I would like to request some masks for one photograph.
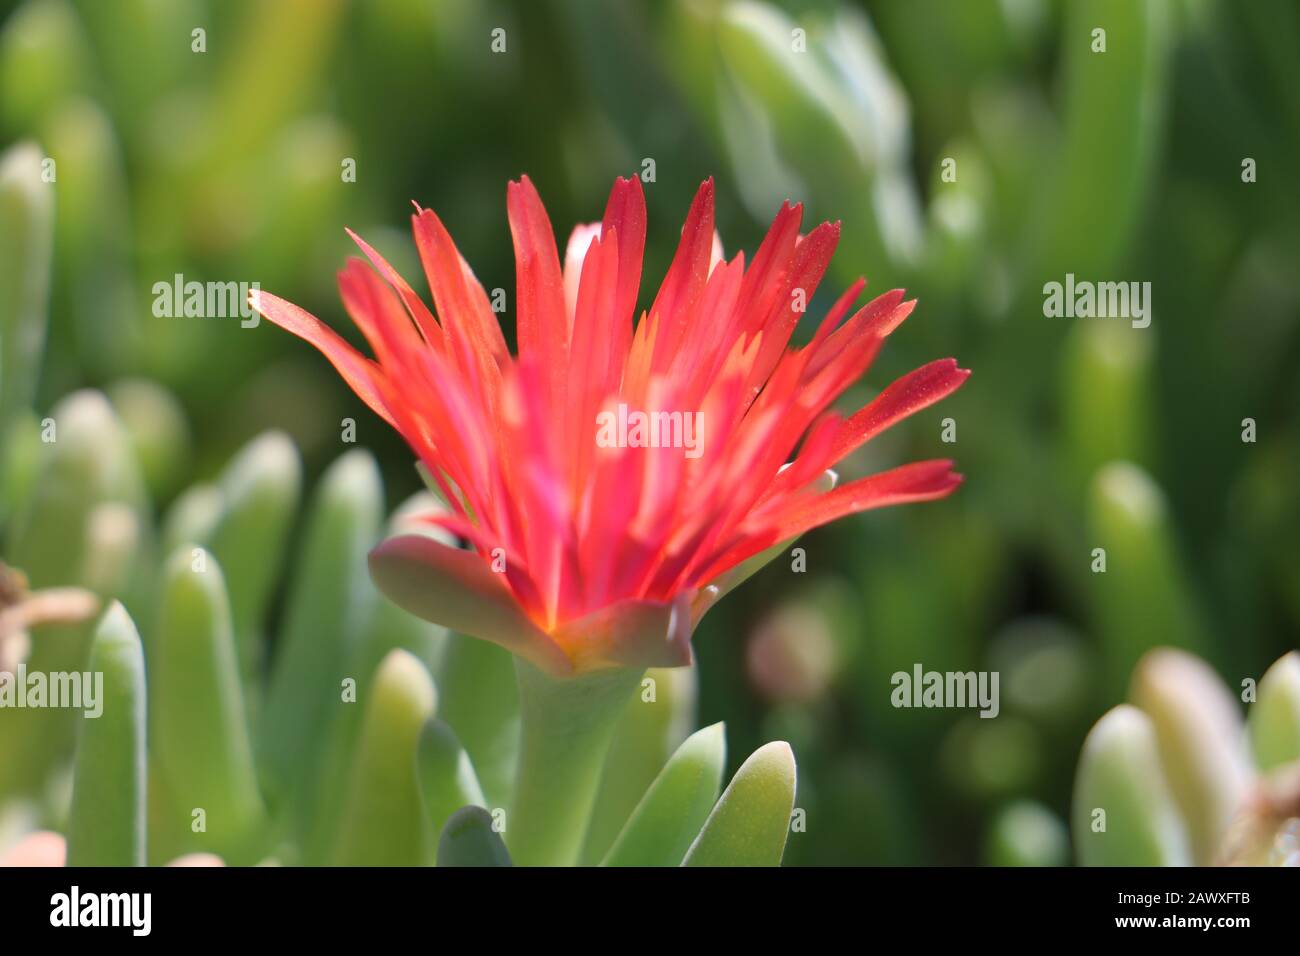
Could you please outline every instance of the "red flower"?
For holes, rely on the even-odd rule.
[[[401,433],[439,486],[450,510],[427,519],[467,540],[477,553],[448,547],[423,534],[385,541],[370,557],[375,581],[397,604],[448,627],[502,644],[556,675],[618,665],[672,665],[690,662],[690,630],[710,604],[799,534],[852,512],[945,496],[961,482],[946,459],[913,463],[836,488],[831,466],[891,425],[953,392],[969,375],[950,358],[933,362],[893,383],[861,410],[844,419],[829,407],[869,366],[883,343],[915,306],[894,289],[850,314],[866,283],[860,279],[835,303],[804,348],[788,349],[789,338],[827,267],[840,233],[836,222],[800,235],[801,207],[784,204],[747,270],[742,253],[724,262],[715,240],[712,179],[699,187],[674,259],[649,311],[632,328],[641,278],[646,212],[639,179],[616,181],[601,223],[575,229],[562,270],[549,219],[528,177],[508,187],[508,208],[517,265],[517,357],[511,356],[486,294],[432,210],[413,215],[414,234],[438,317],[376,251],[353,235],[372,267],[354,257],[338,277],[344,305],[376,356],[366,359],[310,314],[272,294],[252,293],[251,302],[267,318],[318,347],[363,401]]]

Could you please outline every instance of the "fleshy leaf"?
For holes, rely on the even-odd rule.
[[[1119,705],[1102,717],[1085,740],[1075,781],[1072,814],[1072,828],[1078,863],[1087,866],[1190,866],[1191,856],[1183,826],[1162,773],[1154,726],[1147,716],[1131,705]]]
[[[1241,807],[1251,777],[1244,745],[1244,727],[1237,702],[1215,673],[1198,657],[1173,648],[1160,648],[1145,655],[1134,672],[1130,698],[1151,720],[1155,730],[1162,768],[1186,824],[1195,860],[1200,865],[1213,865],[1229,823]]]
[[[501,647],[478,639],[450,633],[438,673],[440,696],[440,717],[453,728],[468,753],[489,802],[494,806],[504,806],[511,796],[519,743],[519,704],[513,657]]]
[[[697,676],[694,668],[652,668],[642,677],[641,689],[628,703],[616,728],[587,830],[581,860],[586,865],[596,864],[603,859],[656,777],[696,725]]]
[[[373,682],[353,763],[348,797],[343,816],[340,843],[333,862],[337,865],[418,865],[424,861],[424,814],[418,790],[416,751],[422,727],[435,711],[435,691],[424,665],[406,651],[394,650],[385,658]]]
[[[1082,554],[1081,567],[1094,572],[1087,575],[1111,687],[1120,694],[1141,655],[1161,644],[1174,643],[1196,653],[1205,647],[1205,635],[1171,531],[1165,494],[1145,470],[1129,462],[1111,462],[1096,473],[1089,496],[1088,519],[1090,553]]]
[[[321,801],[317,778],[340,701],[341,682],[350,675],[345,673],[351,636],[364,620],[374,596],[365,579],[365,553],[380,534],[382,515],[382,486],[377,466],[370,454],[356,449],[343,455],[325,472],[310,508],[306,531],[288,598],[284,623],[264,710],[259,719],[261,764],[268,798],[279,804],[291,800],[298,823],[308,828]]]
[[[74,771],[72,806],[69,817],[67,858],[69,866],[140,866],[145,864],[146,755],[146,690],[143,648],[134,624],[121,603],[113,602],[99,623],[92,643],[87,671],[103,678],[99,715],[82,717]]]
[[[5,448],[4,439],[10,417],[28,406],[34,395],[46,333],[54,186],[42,181],[42,154],[38,147],[29,143],[16,146],[0,155],[0,449]]]
[[[166,776],[170,811],[178,815],[180,825],[188,832],[192,808],[204,809],[206,830],[190,843],[237,861],[264,818],[257,785],[229,608],[222,571],[215,559],[200,549],[183,548],[171,557],[165,572],[159,625],[151,647],[152,686],[151,745],[161,772]]]
[[[102,393],[85,388],[60,399],[49,415],[56,440],[41,443],[30,497],[5,525],[4,562],[23,570],[32,589],[72,584],[109,587],[100,597],[112,598],[131,569],[128,554],[141,524],[144,493],[141,479],[121,424]],[[19,708],[5,714],[6,730],[0,736],[0,763],[8,772],[0,775],[0,792],[41,786],[54,764],[73,747],[76,714],[71,710]],[[27,662],[29,672],[67,672],[83,670],[93,624],[46,627],[34,644]]]
[[[725,763],[725,732],[723,723],[717,723],[696,732],[681,745],[654,781],[634,811],[603,862],[609,866],[675,866],[681,862],[694,837],[707,818],[718,797]]]
[[[1250,709],[1249,724],[1251,740],[1256,761],[1262,771],[1270,771],[1284,764],[1300,760],[1300,652],[1292,651],[1281,658],[1270,667],[1259,683],[1257,700]]]
[[[499,834],[494,830],[492,815],[485,809],[475,806],[466,806],[456,811],[448,821],[440,836],[437,852],[437,867],[507,867],[512,865],[510,856]]]
[[[260,649],[264,644],[261,626],[286,546],[290,526],[299,503],[302,479],[299,455],[291,440],[283,433],[272,431],[255,438],[239,452],[223,472],[220,483],[223,508],[207,544],[226,571],[232,620],[242,674],[247,679],[261,670]]]
[[[440,833],[457,809],[466,806],[487,807],[486,800],[468,755],[450,727],[440,720],[432,719],[425,722],[420,734],[417,752],[419,786],[426,820],[435,834]]]
[[[684,866],[779,866],[783,855],[795,799],[796,769],[794,754],[787,742],[777,741],[765,745],[753,753],[738,770],[707,819],[683,860]]]

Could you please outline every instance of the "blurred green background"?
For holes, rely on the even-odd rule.
[[[346,330],[333,276],[354,249],[342,227],[358,230],[414,283],[420,272],[405,224],[412,199],[438,210],[486,288],[515,292],[504,184],[524,172],[534,178],[563,244],[572,225],[598,218],[613,177],[643,172],[650,216],[643,306],[666,268],[694,189],[713,174],[724,247],[753,252],[782,199],[803,200],[808,221],[843,219],[843,241],[810,311],[815,317],[860,274],[872,295],[902,285],[920,304],[850,399],[859,404],[901,373],[948,354],[975,373],[963,390],[877,439],[843,469],[852,475],[922,457],[953,456],[968,482],[948,501],[851,518],[805,538],[806,572],[780,559],[715,609],[698,630],[699,725],[726,720],[733,764],[767,738],[790,739],[798,756],[806,831],[790,837],[788,863],[956,864],[1015,860],[1023,833],[1046,863],[1066,860],[1064,821],[1079,745],[1090,723],[1125,694],[1128,671],[1146,648],[1171,643],[1204,655],[1233,688],[1297,644],[1300,622],[1300,213],[1300,8],[1292,1],[798,0],[547,0],[513,3],[466,0],[26,0],[0,3],[0,147],[31,140],[56,165],[50,322],[35,402],[35,421],[73,389],[108,386],[120,416],[135,393],[155,518],[192,482],[212,479],[240,446],[269,427],[287,430],[303,453],[308,486],[341,451],[340,420],[355,418],[358,443],[378,455],[391,507],[422,486],[403,443],[349,393],[320,356],[267,324],[243,329],[237,319],[155,318],[155,281],[255,281]],[[999,670],[1002,714],[892,708],[890,675],[920,662],[927,670]],[[1153,323],[1044,317],[1042,286],[1071,272],[1082,280],[1151,282]],[[124,379],[162,384],[184,414],[171,419]],[[11,466],[0,522],[11,518],[24,472]],[[1091,573],[1097,547],[1106,548],[1107,573]],[[1106,52],[1093,52],[1094,28],[1106,30]]]

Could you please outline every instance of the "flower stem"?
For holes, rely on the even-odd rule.
[[[608,670],[573,678],[552,678],[522,659],[516,659],[522,727],[520,751],[513,806],[507,820],[506,835],[513,861],[518,865],[551,866],[573,865],[578,856],[615,725],[638,685],[643,671],[633,668]]]

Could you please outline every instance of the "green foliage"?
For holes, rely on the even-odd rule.
[[[777,866],[781,862],[790,826],[795,796],[795,757],[787,743],[778,741],[765,745],[749,757],[736,773],[708,817],[681,864],[687,866]]]
[[[718,798],[725,761],[725,741],[723,724],[715,724],[696,732],[681,745],[660,772],[633,811],[603,862],[607,866],[670,866],[679,864]]]
[[[180,842],[241,862],[257,862],[244,856],[265,825],[265,811],[259,793],[225,580],[216,558],[200,548],[182,547],[171,556],[164,570],[158,622],[150,650],[152,754],[177,821],[201,809],[204,818],[202,831],[192,840],[182,837]]]
[[[341,227],[357,228],[421,289],[404,221],[410,199],[440,212],[485,288],[505,290],[510,339],[515,274],[504,210],[504,182],[526,171],[540,186],[561,246],[572,224],[597,218],[614,175],[644,173],[650,226],[640,307],[649,306],[697,182],[713,174],[725,252],[753,254],[781,200],[805,202],[804,231],[822,219],[843,219],[842,244],[795,337],[802,341],[844,285],[865,274],[872,294],[903,285],[919,305],[870,370],[848,413],[903,371],[948,354],[976,373],[961,393],[889,431],[842,465],[845,481],[913,458],[953,456],[969,481],[946,503],[855,518],[806,538],[807,574],[792,572],[789,548],[706,617],[695,639],[694,693],[608,702],[619,726],[591,743],[560,855],[594,864],[650,823],[675,752],[696,725],[725,719],[733,755],[788,736],[800,757],[812,830],[789,840],[791,862],[1048,862],[1088,723],[1132,693],[1156,742],[1131,726],[1093,761],[1116,801],[1161,789],[1125,772],[1131,752],[1155,748],[1175,763],[1161,783],[1201,860],[1240,781],[1223,785],[1224,735],[1189,718],[1183,678],[1154,681],[1138,663],[1158,645],[1201,654],[1235,697],[1246,679],[1259,684],[1244,713],[1253,768],[1282,773],[1300,757],[1294,634],[1300,631],[1300,408],[1297,392],[1300,121],[1296,15],[1290,0],[1002,3],[997,0],[694,0],[520,4],[499,18],[480,2],[9,0],[0,10],[0,555],[35,591],[74,585],[127,608],[146,646],[152,729],[168,707],[187,731],[149,741],[149,862],[212,847],[233,862],[334,860],[355,798],[350,777],[366,738],[380,665],[398,648],[414,656],[436,686],[437,716],[420,724],[419,762],[400,817],[430,861],[441,825],[463,804],[510,810],[490,836],[531,856],[511,806],[524,738],[514,661],[506,650],[425,625],[376,595],[363,566],[392,506],[422,489],[406,447],[292,337],[227,319],[156,315],[150,301],[156,282],[250,281],[300,302],[355,342],[331,279],[353,249]],[[20,798],[56,829],[69,821],[66,779],[82,721],[66,710],[0,711],[0,811]],[[808,700],[775,699],[749,646],[760,622],[834,585],[835,674]],[[997,721],[889,706],[890,675],[920,662],[929,670],[999,670],[1004,709]],[[1151,281],[1153,324],[1045,317],[1041,287],[1070,271],[1082,280]],[[81,619],[33,626],[25,661],[31,670],[72,671],[87,665],[95,623]],[[1179,858],[1158,819],[1134,821],[1143,861]],[[221,577],[190,589],[175,554],[198,546]],[[218,774],[185,773],[204,794],[188,794],[172,768],[210,752]],[[1076,859],[1113,859],[1094,838],[1085,851],[1076,834]],[[207,805],[207,833],[192,831],[191,805]],[[507,53],[488,47],[496,25],[508,29]]]
[[[512,866],[509,854],[500,836],[494,829],[491,815],[480,807],[466,806],[457,811],[447,823],[441,834],[437,852],[437,865],[451,867],[464,866],[479,867]]]
[[[1258,683],[1243,680],[1242,700],[1248,705],[1252,759],[1238,701],[1207,664],[1192,654],[1163,646],[1147,653],[1136,666],[1130,688],[1131,702],[1112,709],[1090,730],[1079,759],[1074,788],[1073,829],[1076,856],[1082,865],[1284,865],[1289,853],[1285,827],[1298,783],[1300,711],[1295,706],[1295,652],[1278,660]]]
[[[87,665],[89,675],[102,675],[102,695],[98,703],[100,714],[86,713],[82,716],[73,777],[73,792],[68,828],[68,864],[72,866],[136,866],[145,864],[146,776],[146,685],[144,656],[139,634],[122,604],[112,603],[95,630]]]
[[[1081,864],[1091,866],[1178,866],[1191,864],[1183,826],[1160,771],[1155,732],[1148,718],[1132,706],[1122,705],[1113,709],[1095,725],[1085,742],[1076,779],[1072,819],[1075,849]]]

